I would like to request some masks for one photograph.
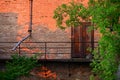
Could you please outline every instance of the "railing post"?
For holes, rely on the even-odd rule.
[[[19,56],[21,52],[20,51],[20,44],[18,48],[19,48],[18,52],[19,50],[18,54]]]
[[[45,59],[46,61],[46,57],[47,49],[47,42],[45,42]]]

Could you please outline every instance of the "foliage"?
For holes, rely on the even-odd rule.
[[[76,27],[82,24],[81,23],[81,22],[83,19],[87,21],[88,20],[90,20],[86,17],[88,16],[88,11],[85,10],[87,10],[82,4],[73,2],[71,2],[67,5],[68,4],[63,4],[57,8],[56,9],[54,12],[54,17],[53,17],[56,21],[57,22],[57,26],[62,29],[65,29],[67,27]]]
[[[90,0],[91,2],[89,3],[91,7],[89,7],[90,12],[91,10],[90,14],[92,17],[91,22],[94,23],[94,28],[99,28],[100,32],[101,32],[102,36],[99,42],[99,47],[100,51],[99,52],[99,56],[98,54],[95,50],[94,55],[93,63],[91,64],[93,68],[93,72],[94,72],[103,80],[116,80],[116,73],[118,69],[119,62],[118,57],[120,54],[120,25],[119,20],[120,14],[119,9],[120,11],[120,4],[119,4],[115,2],[113,3],[112,1],[114,0],[101,0],[103,1],[95,0]]]
[[[14,80],[19,77],[24,75],[28,75],[31,69],[33,69],[37,64],[36,65],[37,61],[37,60],[35,56],[33,57],[27,58],[29,57],[24,56],[14,55],[12,57],[12,61],[6,63],[6,67],[5,71],[1,72],[0,73],[0,80]]]
[[[118,24],[120,13],[119,9],[120,11],[120,4],[116,3],[112,3],[111,0],[100,0],[102,1],[96,0],[90,0],[89,4],[90,8],[89,6],[90,16],[92,16],[92,20],[91,18],[92,23],[96,24],[94,26],[94,27],[99,28],[101,33],[104,34],[106,33],[107,34],[106,32],[108,32],[107,28],[108,29],[109,28],[112,32],[112,30],[116,31],[120,31],[118,27],[120,26]]]
[[[98,45],[99,45],[93,53],[94,54],[94,58],[92,63],[91,65],[93,68],[93,72],[99,76],[102,80],[115,80],[116,78],[116,73],[118,69],[118,66],[120,62],[119,60],[120,52],[120,1],[118,0],[89,0],[89,4],[87,8],[82,5],[83,4],[72,2],[69,4],[64,4],[60,6],[55,10],[54,14],[54,18],[55,18],[57,22],[57,26],[58,26],[63,29],[64,29],[67,27],[76,27],[80,25],[82,21],[91,21],[92,24],[91,29],[99,29],[102,36],[100,40],[99,41]],[[97,49],[99,49],[99,53],[98,51]],[[63,26],[66,25],[65,27]]]
[[[99,75],[99,77],[103,80],[117,80],[115,79],[116,77],[116,73],[118,69],[119,61],[118,63],[117,57],[120,53],[119,52],[120,46],[119,46],[120,44],[120,37],[118,38],[113,37],[112,35],[106,35],[108,36],[103,36],[99,42],[99,48],[100,50],[99,55],[95,50],[94,54],[94,58],[93,61],[91,65],[93,68],[93,72],[95,72],[95,74]],[[119,41],[119,42],[117,45],[118,40]],[[114,39],[118,39],[116,40]]]
[[[95,80],[94,75],[90,75],[90,80]]]

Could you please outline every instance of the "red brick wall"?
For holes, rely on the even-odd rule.
[[[55,30],[56,26],[55,21],[52,17],[53,17],[53,13],[55,9],[55,8],[64,3],[67,3],[71,1],[72,0],[33,0],[33,22],[34,24],[38,24],[47,25],[50,29]],[[19,13],[18,14],[18,24],[23,25],[29,22],[29,0],[0,0],[0,12],[6,12],[4,13],[9,12]],[[76,1],[84,3],[86,5],[88,0],[74,0]]]
[[[64,3],[67,3],[73,0],[34,0],[33,1],[33,29],[32,36],[30,40],[35,42],[39,41],[40,42],[50,41],[55,42],[59,41],[68,42],[66,41],[70,42],[71,40],[71,33],[70,29],[68,29],[65,31],[63,31],[57,28],[55,20],[53,18],[53,14],[55,9],[60,5]],[[0,39],[1,37],[0,41],[18,41],[20,40],[28,34],[28,30],[30,19],[30,4],[29,0],[0,0],[0,12],[2,16],[0,16]],[[87,5],[88,0],[74,0],[75,1],[83,3],[86,7]],[[94,35],[98,37],[94,40],[98,40],[99,36],[99,34],[96,34]],[[4,21],[1,20],[4,19]],[[36,44],[32,45],[35,46],[35,45]],[[52,51],[54,50],[49,50]],[[63,43],[62,45],[64,45]],[[71,51],[70,49],[69,51]],[[8,23],[10,24],[7,24]],[[66,56],[65,57],[66,59]]]
[[[53,17],[53,13],[56,8],[57,7],[62,4],[65,3],[67,3],[71,1],[72,0],[51,0],[53,1],[49,0],[33,0],[33,22],[34,26],[33,29],[34,31],[34,27],[38,25],[43,25],[50,29],[51,31],[55,31],[57,27],[56,26],[55,20],[51,17]],[[17,22],[20,27],[20,28],[21,29],[17,28],[17,32],[18,36],[17,35],[17,40],[20,40],[22,36],[23,38],[27,32],[29,24],[29,14],[30,4],[29,0],[0,0],[0,13],[17,13],[18,15],[18,17]],[[88,1],[89,0],[74,0],[76,1],[84,3],[86,5]]]

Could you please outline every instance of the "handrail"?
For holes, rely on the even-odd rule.
[[[12,49],[13,51],[16,50],[17,47],[25,40],[29,37],[30,37],[31,34],[28,35],[18,42]]]
[[[30,35],[29,35],[25,37],[17,43],[15,42],[0,42],[1,43],[16,43],[16,44],[12,50],[14,50],[16,50],[18,54],[19,55],[23,55],[20,53],[28,54],[32,54],[30,53],[36,54],[43,53],[41,57],[39,58],[44,59],[51,59],[51,57],[48,57],[53,55],[56,56],[54,59],[60,59],[65,58],[64,56],[68,56],[68,58],[75,58],[72,56],[74,53],[74,48],[75,50],[74,46],[73,46],[69,44],[75,43],[79,43],[77,42],[26,42],[28,41],[24,41],[29,38]],[[83,52],[80,52],[79,58],[85,58],[87,59],[92,57],[88,55],[86,55],[86,48],[84,45],[82,49],[81,47],[81,51]],[[10,48],[13,46],[7,47],[6,47],[7,45],[2,47],[0,46],[1,49],[4,49],[11,50]],[[27,45],[26,47],[25,43],[28,43],[26,44],[31,43],[31,44],[33,43],[37,43],[36,45],[36,46],[34,44],[33,46],[29,46]],[[93,42],[95,43],[94,50],[98,45],[99,47],[98,43],[99,42]],[[63,55],[65,55],[63,56],[60,57],[60,58],[57,56],[56,55],[56,54]],[[83,42],[79,42],[80,43],[86,44],[88,43],[92,43],[90,42],[85,42],[87,43]],[[98,55],[100,51],[98,47],[97,51],[98,49]],[[25,45],[20,46],[23,42],[24,44]],[[56,44],[54,45],[53,46],[54,43],[58,43],[58,44],[57,46]],[[39,43],[41,44],[40,45],[40,46],[37,46],[38,45],[39,45],[38,43]],[[63,44],[62,46],[61,44],[60,46],[59,43],[62,44]],[[64,43],[66,43],[68,44],[65,44],[65,46]],[[91,47],[91,45],[88,46]],[[93,51],[89,52],[92,53],[92,52]],[[52,47],[51,45],[53,45]],[[32,51],[33,49],[33,53]]]

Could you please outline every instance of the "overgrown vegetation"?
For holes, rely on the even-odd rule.
[[[92,25],[90,29],[95,29],[93,30],[99,29],[102,36],[98,43],[99,45],[97,49],[95,50],[94,50],[93,54],[94,56],[93,61],[91,65],[93,68],[93,72],[98,75],[101,80],[116,80],[116,73],[120,64],[119,58],[120,54],[120,1],[118,0],[89,0],[89,4],[88,7],[85,7],[80,3],[71,2],[70,4],[64,4],[60,6],[55,10],[54,15],[54,20],[55,18],[57,22],[57,26],[61,28],[62,29],[64,29],[68,27],[77,27],[82,24],[81,23],[81,22],[85,21],[89,21],[93,24]],[[99,47],[99,51],[100,52],[96,51]]]
[[[101,32],[102,36],[99,42],[99,47],[100,51],[98,55],[95,51],[94,54],[94,56],[93,63],[91,64],[93,68],[93,72],[94,72],[103,80],[116,80],[117,76],[116,75],[117,69],[118,71],[118,66],[120,62],[118,57],[119,57],[120,53],[120,24],[119,20],[120,14],[120,3],[116,0],[116,3],[115,0],[106,0],[98,1],[100,0],[96,1],[92,0],[90,4],[91,5],[90,10],[92,10],[91,14],[90,14],[92,17],[92,21],[94,24],[94,28],[99,28],[100,32]]]
[[[81,25],[82,20],[85,19],[83,20],[88,20],[87,16],[89,16],[87,14],[89,13],[85,10],[87,10],[82,4],[78,3],[70,2],[68,5],[64,4],[63,4],[57,8],[56,9],[54,12],[54,17],[53,17],[56,21],[57,22],[57,26],[62,29],[64,29],[68,27],[76,27],[80,25]]]
[[[0,72],[0,80],[14,80],[19,77],[24,75],[24,76],[29,74],[29,73],[31,70],[32,69],[37,66],[36,62],[37,64],[37,60],[35,56],[33,57],[21,56],[17,55],[13,55],[12,57],[12,61],[8,62],[7,61],[5,68],[6,66],[5,71]]]

